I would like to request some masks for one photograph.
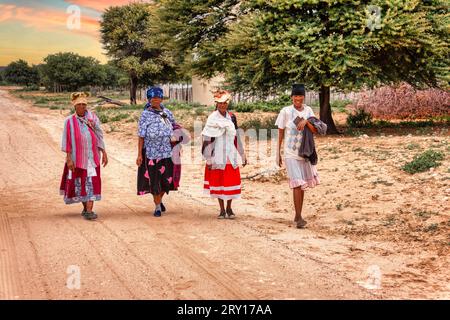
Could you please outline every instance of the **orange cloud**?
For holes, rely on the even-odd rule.
[[[97,38],[99,30],[99,21],[93,17],[87,16],[81,14],[81,20],[80,29],[70,29],[67,27],[67,23],[71,15],[65,12],[52,9],[46,9],[38,10],[27,7],[20,7],[13,5],[4,5],[0,4],[0,22],[12,21],[21,22],[24,26],[32,27],[38,30],[50,30],[57,31],[74,32],[89,35]]]
[[[74,0],[72,1],[67,1],[69,2],[73,4],[74,4],[99,11],[103,11],[107,8],[111,6],[119,6],[127,4],[133,1],[129,0],[99,0],[95,1],[89,0]]]

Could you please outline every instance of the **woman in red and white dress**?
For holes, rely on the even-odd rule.
[[[202,148],[203,155],[206,160],[204,184],[204,192],[213,198],[217,198],[220,206],[220,210],[219,219],[224,219],[226,216],[232,220],[235,216],[231,207],[232,200],[240,198],[241,190],[241,181],[237,153],[242,157],[243,167],[247,162],[242,144],[237,133],[238,128],[237,123],[236,116],[228,111],[228,108],[231,97],[230,93],[224,90],[220,90],[214,94],[214,99],[216,103],[216,109],[208,118],[206,125],[202,132],[203,143]],[[227,204],[225,209],[225,200]]]

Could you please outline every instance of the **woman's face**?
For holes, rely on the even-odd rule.
[[[304,100],[304,96],[299,95],[295,95],[293,96],[292,97],[292,101],[295,107],[300,108],[302,105]]]
[[[217,109],[220,113],[224,114],[227,111],[228,107],[228,102],[217,102]]]
[[[160,97],[153,97],[150,101],[151,106],[154,108],[159,108],[161,104],[162,100]]]
[[[75,105],[75,110],[77,114],[77,115],[82,116],[84,115],[87,109],[87,105],[83,103],[82,103]]]

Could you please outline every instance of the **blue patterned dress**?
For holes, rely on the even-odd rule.
[[[175,121],[173,114],[166,108],[162,107],[160,112],[149,107],[142,112],[138,128],[138,136],[144,139],[144,146],[142,151],[143,161],[141,165],[138,169],[137,178],[137,195],[143,195],[149,193],[157,195],[163,192],[168,193],[173,190],[176,190],[174,186],[173,171],[174,166],[171,158],[172,154],[171,137],[173,134],[173,128]]]

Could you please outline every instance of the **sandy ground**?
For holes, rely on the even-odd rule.
[[[103,200],[96,203],[97,221],[91,222],[81,219],[79,205],[65,206],[58,192],[64,157],[59,148],[65,111],[37,108],[12,96],[3,87],[0,91],[0,189],[0,299],[415,299],[419,298],[450,299],[449,249],[450,245],[450,178],[448,156],[442,166],[431,172],[411,176],[399,170],[401,164],[412,157],[404,145],[412,143],[424,149],[432,144],[448,153],[449,137],[446,131],[432,136],[347,138],[327,137],[318,139],[320,161],[318,167],[323,184],[307,192],[304,214],[309,223],[307,229],[301,230],[292,227],[293,210],[291,196],[283,171],[272,175],[243,180],[243,198],[235,203],[236,221],[218,221],[216,203],[202,195],[202,164],[190,164],[183,167],[182,187],[164,199],[169,211],[160,219],[152,217],[153,205],[149,197],[135,196],[136,158],[135,124],[131,123],[105,135],[110,163],[103,171]],[[273,159],[264,156],[260,165],[255,162],[242,170],[243,178],[272,168]],[[73,270],[80,271],[80,288],[70,288]]]

